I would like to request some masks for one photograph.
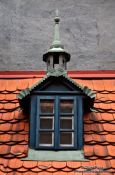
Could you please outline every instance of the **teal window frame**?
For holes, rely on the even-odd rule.
[[[77,150],[82,149],[83,145],[83,118],[82,120],[83,115],[82,98],[82,96],[74,95],[65,95],[61,94],[61,95],[54,94],[52,95],[33,95],[31,99],[31,107],[30,126],[30,147],[34,149],[53,150]],[[48,131],[53,132],[54,132],[54,144],[50,146],[40,146],[39,142],[40,126],[40,104],[40,100],[43,99],[45,100],[52,99],[54,100],[54,129]],[[74,127],[73,129],[69,129],[61,130],[60,127],[60,110],[59,103],[60,105],[60,100],[73,100],[74,104],[73,108],[74,110],[74,114],[72,114],[74,119]],[[74,138],[74,144],[69,146],[60,146],[60,133],[63,132],[73,132]],[[67,113],[66,113],[66,115],[71,115]],[[49,130],[45,130],[43,131],[47,131]],[[48,115],[50,115],[49,113]]]

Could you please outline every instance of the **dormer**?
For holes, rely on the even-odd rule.
[[[43,61],[45,61],[47,65],[47,74],[39,81],[31,87],[20,92],[18,96],[19,101],[22,108],[24,112],[29,111],[30,119],[30,135],[29,144],[30,148],[34,149],[51,150],[81,150],[83,147],[83,119],[84,113],[89,112],[92,107],[94,102],[95,95],[89,87],[84,87],[71,79],[67,74],[67,63],[70,59],[70,54],[65,51],[63,46],[61,43],[59,35],[59,20],[58,13],[56,13],[55,24],[54,40],[48,52],[43,55]]]

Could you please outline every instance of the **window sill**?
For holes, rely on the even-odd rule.
[[[33,160],[48,161],[88,161],[88,160],[84,158],[84,155],[83,150],[78,150],[70,151],[72,150],[67,151],[63,150],[65,151],[54,151],[38,150],[29,149],[28,153],[28,157],[21,159],[24,160]]]

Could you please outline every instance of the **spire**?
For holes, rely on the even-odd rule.
[[[58,8],[56,11],[56,17],[54,19],[55,24],[54,33],[54,39],[51,46],[50,45],[50,49],[53,48],[59,48],[59,47],[63,49],[64,47],[61,42],[60,38],[59,25],[60,20],[59,15]]]
[[[53,70],[57,70],[57,68],[61,68],[61,69],[65,70],[67,69],[67,65],[66,67],[68,61],[70,60],[70,54],[64,50],[64,47],[61,42],[60,38],[59,25],[60,19],[58,14],[58,10],[56,10],[56,17],[54,19],[55,24],[54,29],[54,36],[53,41],[51,45],[49,50],[43,55],[43,61],[46,62],[47,66],[47,69],[48,71],[52,69]]]

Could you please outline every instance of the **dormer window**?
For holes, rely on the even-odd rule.
[[[20,95],[20,99],[23,98],[20,102],[21,106],[26,107],[29,100],[30,102],[30,143],[29,141],[30,148],[34,149],[51,150],[51,149],[56,150],[63,150],[82,149],[83,145],[83,115],[85,112],[86,107],[88,112],[91,106],[92,107],[95,95],[89,88],[83,87],[78,84],[74,83],[64,72],[59,72],[55,75],[48,75],[42,79],[40,83],[39,82],[35,85],[29,89],[27,94],[27,90],[23,91]]]

